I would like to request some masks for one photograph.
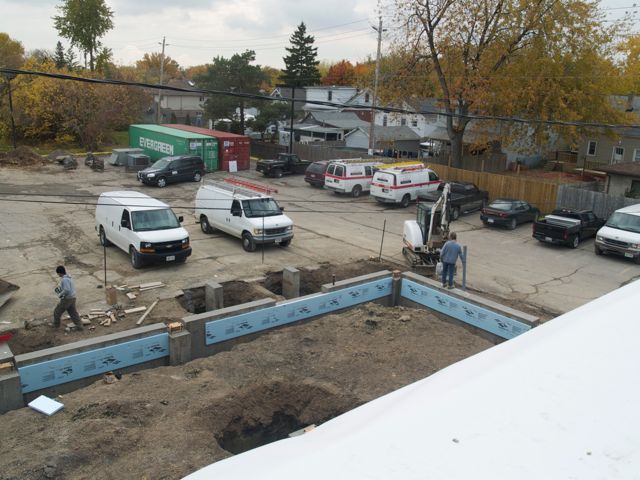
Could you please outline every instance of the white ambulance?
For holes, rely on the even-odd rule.
[[[398,204],[406,208],[410,202],[416,200],[420,194],[430,192],[436,190],[441,182],[435,171],[421,165],[414,165],[412,166],[396,167],[381,169],[376,171],[372,180],[371,189],[371,196],[381,203],[389,203]]]
[[[211,233],[216,229],[241,239],[243,248],[250,252],[255,250],[257,244],[275,244],[285,247],[289,245],[293,236],[293,222],[289,217],[283,214],[283,210],[269,194],[277,191],[261,185],[231,178],[220,181],[208,181],[198,189],[195,202],[195,215],[199,220],[203,233]]]
[[[382,165],[382,162],[368,161],[361,159],[349,159],[347,160],[338,160],[332,161],[327,168],[325,175],[325,188],[338,193],[350,194],[354,197],[359,197],[362,193],[370,190],[371,183],[374,173],[374,169]]]

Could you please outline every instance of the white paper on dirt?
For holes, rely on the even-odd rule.
[[[640,282],[636,281],[517,337],[455,364],[429,377],[365,404],[332,420],[304,435],[279,441],[218,462],[188,476],[187,480],[259,478],[265,480],[365,479],[370,480],[458,479],[485,478],[506,480],[575,479],[640,479],[640,385],[637,380],[640,368],[640,324],[637,313],[640,309]]]
[[[37,398],[29,403],[28,406],[33,409],[37,411],[46,415],[50,416],[63,408],[64,406],[63,404],[43,395],[42,395]]]

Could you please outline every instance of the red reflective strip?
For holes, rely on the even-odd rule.
[[[396,189],[401,189],[406,188],[417,187],[426,185],[437,184],[442,183],[439,181],[431,181],[429,182],[422,183],[416,184],[410,184],[404,185],[390,186],[387,188]]]
[[[337,176],[329,174],[325,174],[325,177],[327,177],[342,180],[348,180],[365,179],[369,179],[374,178],[371,176],[358,176],[360,177],[353,176],[349,177],[341,176]]]

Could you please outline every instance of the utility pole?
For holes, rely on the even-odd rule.
[[[11,81],[16,76],[13,74],[5,74],[7,82],[8,94],[9,105],[11,121],[12,133],[12,140],[14,151],[16,148],[16,130],[14,118],[14,113],[12,100]]]
[[[382,17],[379,15],[379,23],[377,28],[372,26],[373,29],[377,31],[378,35],[376,62],[373,97],[372,102],[371,117],[369,133],[369,147],[368,151],[369,155],[373,155],[375,147],[375,109],[377,105],[377,95],[379,75],[379,67],[381,51],[381,44],[382,32],[387,30],[382,29]]]
[[[290,129],[289,142],[288,153],[291,154],[293,153],[293,136],[295,108],[295,82],[291,87],[291,96],[292,100],[291,101],[290,124]]]
[[[161,44],[162,48],[160,62],[160,79],[159,83],[161,87],[163,84],[164,59],[165,55],[165,36],[164,36]],[[162,89],[158,88],[158,99],[156,113],[156,123],[160,124],[161,97],[162,99]]]

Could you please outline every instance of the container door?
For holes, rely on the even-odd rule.
[[[209,172],[218,170],[218,144],[217,139],[210,139],[204,140],[204,146],[203,159],[205,163],[205,167]]]
[[[189,139],[188,142],[188,153],[192,155],[197,155],[204,159],[203,150],[203,140],[201,139]]]

